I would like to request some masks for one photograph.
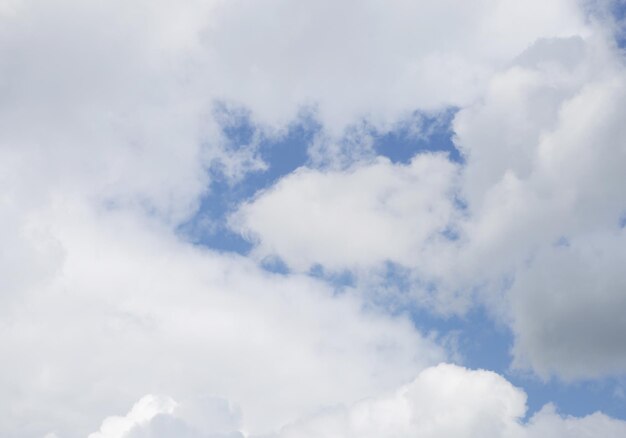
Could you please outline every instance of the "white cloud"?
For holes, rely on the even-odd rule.
[[[548,436],[558,438],[590,438],[599,436],[612,437],[618,437],[623,435],[625,430],[626,425],[623,421],[615,420],[598,412],[581,418],[569,416],[563,417],[555,414],[554,406],[548,405],[531,418],[525,432],[522,436],[531,438]]]
[[[521,422],[526,410],[524,393],[496,374],[484,371],[473,371],[449,365],[440,365],[424,371],[411,383],[385,396],[361,401],[347,408],[338,408],[286,427],[277,436],[281,438],[371,437],[394,438],[417,436],[425,438],[468,437],[521,438],[558,437],[621,437],[626,431],[626,423],[611,419],[599,413],[582,418],[560,417],[550,405],[532,416],[527,423]]]
[[[110,417],[104,420],[98,432],[90,434],[88,438],[122,438],[126,436],[137,426],[141,427],[151,422],[157,415],[164,414],[172,414],[177,406],[177,404],[172,398],[150,395],[146,395],[135,404],[126,416],[118,416]]]
[[[548,3],[534,0],[525,2],[482,0],[469,3],[449,0],[443,1],[342,1],[293,2],[282,0],[265,0],[252,3],[240,0],[225,3],[215,10],[214,24],[205,35],[203,41],[216,55],[220,91],[250,107],[258,119],[272,123],[289,119],[303,103],[317,106],[324,127],[334,133],[363,117],[380,126],[392,123],[415,108],[434,109],[452,105],[464,105],[478,97],[490,75],[538,38],[576,35],[586,31],[584,17],[575,1],[558,0]]]
[[[284,178],[274,187],[263,193],[253,201],[242,206],[231,221],[232,226],[259,242],[254,252],[259,258],[278,253],[291,267],[304,272],[319,262],[335,271],[363,266],[370,266],[385,260],[414,265],[431,242],[435,243],[453,218],[454,208],[454,185],[458,168],[442,155],[419,155],[408,165],[395,165],[381,157],[370,163],[358,164],[346,171],[325,171],[302,168]]]
[[[0,398],[1,412],[13,412],[0,426],[2,435],[21,437],[54,429],[61,437],[80,436],[93,428],[96,419],[144,393],[165,393],[179,400],[205,395],[224,397],[241,406],[245,414],[241,424],[249,431],[262,432],[327,405],[356,400],[409,380],[417,371],[446,357],[438,346],[421,336],[406,318],[394,318],[365,307],[363,302],[349,291],[335,297],[331,288],[307,277],[269,274],[244,258],[213,253],[181,242],[158,223],[121,212],[94,213],[77,203],[59,202],[56,207],[42,210],[38,221],[63,249],[63,261],[46,282],[21,292],[4,314],[0,343],[3,357],[13,358],[0,364],[0,385],[6,390]],[[36,417],[24,431],[19,425]],[[53,256],[49,262],[58,267],[59,261]]]
[[[516,356],[518,365],[530,366],[543,374],[554,374],[564,377],[597,377],[606,373],[622,373],[625,350],[611,335],[622,330],[620,317],[610,317],[616,308],[624,309],[622,301],[621,268],[609,260],[622,260],[624,256],[611,240],[620,241],[619,220],[626,210],[626,199],[624,195],[626,156],[623,119],[626,106],[623,67],[619,58],[598,40],[591,40],[584,46],[578,65],[568,69],[564,61],[556,65],[541,61],[530,70],[516,68],[496,79],[493,92],[482,106],[465,111],[458,116],[456,129],[460,144],[467,149],[469,158],[463,188],[469,201],[471,215],[465,229],[469,244],[460,254],[457,269],[465,271],[463,282],[472,276],[486,279],[507,276],[514,282],[506,315],[517,334]],[[539,47],[528,52],[540,51],[534,57],[546,55],[546,49]],[[587,337],[582,327],[597,327]],[[552,48],[572,42],[550,42]],[[584,245],[595,247],[595,251],[583,250]]]
[[[440,365],[424,371],[411,383],[386,396],[364,400],[346,409],[335,410],[285,428],[279,436],[283,438],[326,437],[381,437],[390,438],[416,436],[427,438],[444,437],[476,437],[480,436],[503,437],[510,436],[520,428],[518,421],[525,411],[525,394],[494,373],[482,371],[472,371],[449,365]]]
[[[362,400],[348,406],[336,406],[289,424],[270,436],[277,438],[347,438],[351,437],[368,438],[401,438],[409,436],[417,436],[425,438],[469,437],[520,438],[538,438],[542,437],[569,438],[621,437],[626,431],[626,422],[612,419],[598,412],[585,417],[564,417],[558,414],[552,405],[546,405],[526,421],[522,420],[526,413],[526,394],[495,373],[479,370],[471,370],[448,364],[441,364],[422,371],[412,382],[386,394]],[[212,438],[243,437],[234,424],[230,431],[217,434],[210,429],[198,430],[194,422],[182,418],[177,410],[163,415],[152,415],[149,421],[133,421],[136,427],[121,435],[114,434],[104,435],[91,434],[90,438],[188,437],[193,438]],[[117,421],[127,421],[142,403],[153,398],[146,395],[131,411],[126,417],[114,417],[104,420],[102,428]],[[211,410],[207,408],[206,413],[211,416]],[[228,419],[229,414],[225,412],[223,416]]]
[[[202,11],[188,2],[177,7],[167,2],[139,2],[134,6],[124,2],[84,2],[62,1],[51,3],[21,1],[12,16],[0,18],[0,48],[3,52],[0,115],[0,157],[3,163],[2,182],[21,204],[34,205],[45,201],[50,193],[60,192],[62,197],[75,196],[127,206],[141,205],[175,221],[189,213],[208,181],[204,168],[208,161],[219,149],[211,120],[207,115],[212,98],[185,77],[194,73],[187,64],[193,53],[194,35],[187,35],[186,25],[197,31],[193,18]],[[212,140],[212,148],[202,148],[202,141]]]
[[[161,396],[155,396],[150,394],[141,398],[132,408],[127,415],[108,417],[103,421],[99,431],[89,435],[88,438],[235,438],[244,438],[238,430],[240,418],[227,401],[214,398],[202,398],[178,403],[169,397]]]

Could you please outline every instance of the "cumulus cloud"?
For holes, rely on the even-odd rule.
[[[495,273],[514,279],[508,316],[518,336],[515,354],[526,359],[517,361],[545,373],[571,377],[598,376],[605,372],[621,373],[623,348],[610,341],[609,333],[621,330],[620,318],[607,317],[621,301],[623,287],[613,279],[619,278],[621,270],[601,254],[612,253],[619,261],[624,255],[615,252],[611,239],[621,240],[619,226],[626,204],[626,198],[620,189],[626,182],[622,169],[626,163],[626,153],[622,120],[626,101],[624,93],[624,71],[620,59],[598,40],[582,45],[583,53],[572,69],[561,57],[558,64],[537,61],[549,51],[540,45],[528,51],[536,60],[532,70],[517,68],[496,79],[494,91],[482,106],[460,113],[456,126],[459,144],[467,149],[468,160],[463,187],[472,215],[465,228],[467,238],[465,278],[474,275],[487,279]],[[587,338],[572,327],[582,328],[588,321],[590,327],[604,327],[605,333],[598,338]],[[587,307],[592,302],[603,310],[576,315],[567,309]],[[558,344],[569,351],[558,358],[549,351]],[[542,44],[575,46],[574,40]],[[596,252],[580,251],[585,243],[597,248]],[[505,127],[502,131],[487,131],[486,125]],[[572,258],[583,257],[585,268],[574,263]],[[578,277],[579,286],[574,288],[566,283]],[[547,318],[542,309],[551,308],[551,316]],[[507,109],[515,116],[502,116]],[[551,325],[550,333],[541,331]],[[590,268],[602,264],[602,270]]]
[[[242,434],[236,431],[239,419],[236,411],[227,401],[214,398],[207,398],[179,403],[166,396],[157,396],[150,394],[141,398],[125,416],[114,416],[106,418],[102,423],[99,431],[89,435],[88,438],[168,438],[172,437],[185,438],[243,438]],[[190,418],[189,413],[196,414]]]
[[[362,400],[349,406],[334,407],[286,426],[271,436],[277,438],[325,438],[329,437],[396,438],[415,436],[427,438],[465,437],[524,438],[536,438],[548,436],[558,438],[622,437],[626,430],[626,422],[611,419],[599,413],[580,418],[560,416],[551,405],[547,405],[524,422],[526,394],[495,373],[479,370],[470,370],[445,363],[422,371],[412,382],[386,394]],[[165,411],[161,416],[154,411],[148,419],[136,419],[138,407],[154,402],[154,396],[146,396],[139,401],[126,417],[110,417],[103,422],[101,432],[115,424],[134,424],[122,434],[92,434],[89,438],[111,438],[166,437],[177,436],[198,438],[242,436],[235,428],[230,434],[213,435],[208,431],[203,434],[191,434],[193,423],[182,421],[176,412]]]
[[[559,416],[551,405],[547,405],[526,422],[522,421],[526,409],[524,392],[512,385],[499,375],[485,371],[472,371],[460,367],[443,364],[423,371],[413,382],[385,396],[361,401],[347,408],[336,409],[286,427],[276,436],[281,438],[336,437],[372,437],[397,438],[409,436],[418,436],[426,438],[455,437],[463,438],[488,436],[500,438],[571,437],[620,437],[626,432],[626,422],[613,420],[599,413],[582,418]]]
[[[279,437],[328,437],[332,436],[387,437],[419,436],[428,437],[441,437],[456,436],[460,437],[485,436],[508,437],[520,427],[518,422],[525,410],[525,394],[494,373],[481,371],[472,371],[449,365],[441,365],[424,371],[411,383],[386,396],[364,400],[346,409],[341,409],[322,414],[312,419],[286,427]]]
[[[121,438],[128,435],[135,427],[141,427],[150,422],[158,415],[168,415],[172,413],[178,404],[172,399],[168,397],[162,397],[151,395],[146,395],[134,405],[128,414],[122,417],[116,416],[105,419],[99,431],[94,433],[90,434],[88,438]]]
[[[452,221],[454,213],[454,182],[459,169],[443,155],[417,155],[409,165],[395,164],[384,158],[357,165],[346,171],[327,171],[302,168],[281,180],[278,184],[241,207],[231,220],[231,226],[259,243],[253,251],[260,257],[276,254],[280,255],[288,265],[300,271],[306,271],[319,262],[334,271],[365,266],[371,266],[383,260],[412,265],[426,252],[429,243],[437,241]]]

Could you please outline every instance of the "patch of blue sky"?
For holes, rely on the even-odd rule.
[[[377,154],[385,156],[395,163],[408,163],[418,152],[445,152],[453,162],[463,163],[463,157],[455,146],[453,140],[452,122],[458,110],[454,108],[450,108],[441,112],[431,114],[416,112],[408,119],[398,124],[395,129],[380,135],[375,135],[374,147]]]
[[[410,311],[411,318],[417,328],[428,333],[435,333],[439,339],[451,341],[454,352],[459,358],[464,366],[474,369],[484,369],[494,371],[503,374],[507,373],[511,362],[510,350],[513,342],[513,336],[507,327],[495,323],[482,306],[474,308],[462,316],[456,315],[444,316],[423,308],[414,307]]]
[[[280,257],[274,256],[270,256],[263,259],[260,264],[263,269],[269,272],[277,274],[281,274],[285,275],[291,272],[288,266]]]
[[[340,292],[349,287],[354,287],[356,283],[356,279],[354,273],[347,269],[337,272],[332,272],[325,269],[322,265],[316,264],[308,270],[308,275],[315,278],[321,279],[333,286],[336,292]]]
[[[506,326],[496,324],[484,308],[477,306],[471,309],[466,314],[460,315],[455,314],[445,315],[433,311],[427,306],[418,305],[412,300],[405,301],[397,298],[410,293],[416,286],[430,293],[435,293],[437,288],[436,284],[420,281],[411,270],[392,262],[388,262],[381,276],[380,289],[393,291],[391,295],[398,302],[386,303],[393,313],[408,313],[413,323],[420,331],[433,335],[453,350],[464,366],[490,370],[500,373],[507,371],[511,362],[511,358],[509,353],[513,340],[510,330]]]
[[[548,403],[554,404],[561,415],[586,416],[598,411],[615,418],[626,420],[626,399],[624,398],[625,382],[623,378],[608,378],[590,381],[566,383],[554,378],[547,381],[543,381],[536,377],[530,376],[521,376],[515,373],[509,373],[507,377],[513,384],[524,389],[528,396],[529,416]]]
[[[616,43],[624,50],[626,47],[626,0],[614,0],[612,4],[611,12],[612,12],[618,25],[615,36]]]
[[[526,420],[548,403],[554,404],[561,415],[584,416],[599,411],[616,418],[626,419],[626,381],[621,378],[608,378],[597,380],[568,383],[553,377],[545,381],[530,372],[524,372],[511,368],[512,358],[511,351],[514,341],[514,335],[508,327],[495,322],[482,307],[477,307],[465,315],[444,317],[423,309],[411,309],[411,317],[417,327],[427,333],[435,332],[440,340],[453,339],[452,346],[459,357],[462,365],[474,369],[483,369],[493,371],[504,376],[513,384],[526,392],[528,409]]]
[[[424,333],[432,335],[453,352],[453,357],[459,364],[472,369],[483,369],[493,371],[504,376],[513,384],[526,392],[528,409],[526,420],[548,403],[552,403],[562,415],[584,416],[599,411],[616,418],[626,419],[626,379],[612,378],[571,383],[554,378],[543,380],[533,373],[512,368],[513,357],[511,352],[515,341],[514,335],[509,327],[496,321],[484,307],[477,305],[464,314],[442,315],[426,307],[404,301],[397,303],[386,303],[392,313],[408,313],[415,327]],[[385,289],[392,289],[394,299],[412,290],[419,281],[410,270],[393,263],[388,263],[381,279],[380,288]],[[511,286],[512,278],[503,278],[501,287],[505,289]],[[435,291],[437,285],[421,284],[424,289]]]
[[[202,199],[197,213],[188,221],[179,227],[179,231],[187,240],[214,250],[247,254],[255,244],[228,227],[227,218],[242,202],[253,198],[256,193],[273,185],[282,177],[287,175],[299,167],[311,164],[309,159],[308,150],[321,128],[312,115],[306,112],[290,125],[283,134],[266,136],[254,123],[245,110],[229,108],[223,105],[216,108],[228,149],[235,152],[249,147],[268,166],[264,169],[248,172],[242,179],[233,181],[217,166],[211,169],[211,185],[207,193]],[[387,157],[395,163],[407,163],[417,153],[427,151],[446,151],[454,161],[461,161],[461,156],[452,141],[451,122],[457,110],[450,109],[434,115],[428,115],[416,112],[411,119],[398,124],[394,130],[380,134],[373,130],[368,133],[373,141],[375,153]],[[284,272],[285,267],[273,261],[263,264],[271,271]]]
[[[626,0],[607,0],[605,1],[592,1],[580,2],[580,3],[588,17],[592,18],[596,15],[600,15],[602,21],[607,19],[606,14],[612,15],[615,26],[613,37],[616,44],[622,49],[626,49]]]
[[[561,236],[555,241],[554,245],[555,247],[559,247],[566,248],[570,246],[570,240],[565,236]]]
[[[198,211],[190,220],[179,227],[179,232],[192,242],[219,251],[234,252],[246,255],[254,244],[229,228],[227,223],[228,217],[243,202],[252,198],[259,191],[271,186],[279,179],[307,163],[308,159],[307,149],[320,127],[310,118],[304,117],[291,124],[282,135],[264,136],[253,123],[247,113],[241,112],[235,116],[231,115],[222,126],[223,133],[227,140],[228,147],[234,151],[249,147],[254,149],[254,153],[267,165],[266,169],[248,172],[242,179],[234,180],[223,173],[219,166],[210,169],[212,180],[208,192],[202,199]],[[284,267],[272,260],[265,264],[269,270],[284,271]]]

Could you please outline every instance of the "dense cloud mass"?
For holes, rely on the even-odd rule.
[[[623,2],[570,0],[396,0],[388,1],[186,0],[86,1],[0,0],[0,401],[0,436],[62,438],[422,437],[624,437],[626,425],[599,412],[582,418],[563,416],[550,404],[526,418],[525,393],[495,373],[439,363],[461,359],[452,342],[412,319],[416,308],[432,317],[463,316],[477,308],[512,332],[512,369],[566,382],[625,375],[626,256],[626,80],[622,47]],[[385,156],[372,145],[416,117],[438,118],[451,113],[450,131],[455,151],[415,150],[405,162]],[[284,158],[269,159],[261,150],[281,141],[299,124],[314,126],[314,133],[292,145],[306,151],[306,160],[266,183],[258,182]],[[231,234],[250,244],[251,250],[217,250],[202,239],[208,228]],[[222,223],[202,223],[204,213],[223,194]],[[425,123],[409,129],[412,140],[430,138]],[[394,279],[390,268],[402,273],[402,288],[388,286]],[[227,188],[241,198],[226,199]],[[246,182],[253,189],[236,191]]]
[[[20,395],[18,407],[7,426],[11,436],[19,433],[19,424],[32,418],[57,423],[59,428],[86,427],[98,420],[98,405],[125,406],[140,394],[157,391],[177,396],[221,395],[238,403],[246,411],[245,426],[260,432],[325,405],[355,400],[406,381],[423,368],[446,358],[442,349],[416,332],[407,319],[389,317],[373,309],[367,310],[353,293],[334,297],[332,288],[302,275],[286,277],[265,272],[242,257],[222,255],[188,245],[152,223],[122,214],[93,215],[65,202],[41,218],[60,253],[49,262],[60,265],[45,281],[35,284],[16,297],[4,312],[5,328],[0,335],[4,355],[14,360],[2,364],[2,386],[8,390],[2,401],[4,413],[16,403],[7,394]],[[94,394],[83,394],[84,387],[98,388]],[[71,401],[49,406],[55,398]],[[280,396],[268,396],[280,388]],[[78,405],[84,412],[77,416]]]

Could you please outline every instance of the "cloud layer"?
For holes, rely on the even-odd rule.
[[[435,315],[461,314],[480,306],[514,333],[513,364],[545,377],[573,380],[624,374],[626,350],[618,334],[623,332],[626,194],[625,93],[623,55],[613,40],[616,23],[605,13],[609,3],[567,0],[389,1],[182,0],[82,1],[0,0],[0,357],[0,436],[17,437],[233,437],[267,434],[281,438],[316,436],[501,436],[507,438],[546,436],[623,436],[624,424],[598,413],[584,418],[564,418],[547,408],[524,423],[524,394],[496,374],[437,364],[456,357],[441,340],[418,331],[407,310],[418,307]],[[226,253],[191,243],[180,227],[197,219],[217,177],[229,184],[258,175],[276,163],[263,162],[257,141],[276,142],[292,124],[305,119],[316,127],[305,165],[233,207],[225,225],[253,242],[251,253]],[[372,143],[418,113],[436,117],[442,110],[455,113],[450,129],[462,159],[455,161],[443,153],[418,152],[404,164],[373,154]],[[249,118],[256,141],[237,143],[224,128],[225,121]],[[404,273],[402,297],[381,281],[390,265]],[[314,269],[330,274],[350,273],[354,284],[338,287]],[[284,273],[272,272],[263,264],[272,257],[285,263]]]

